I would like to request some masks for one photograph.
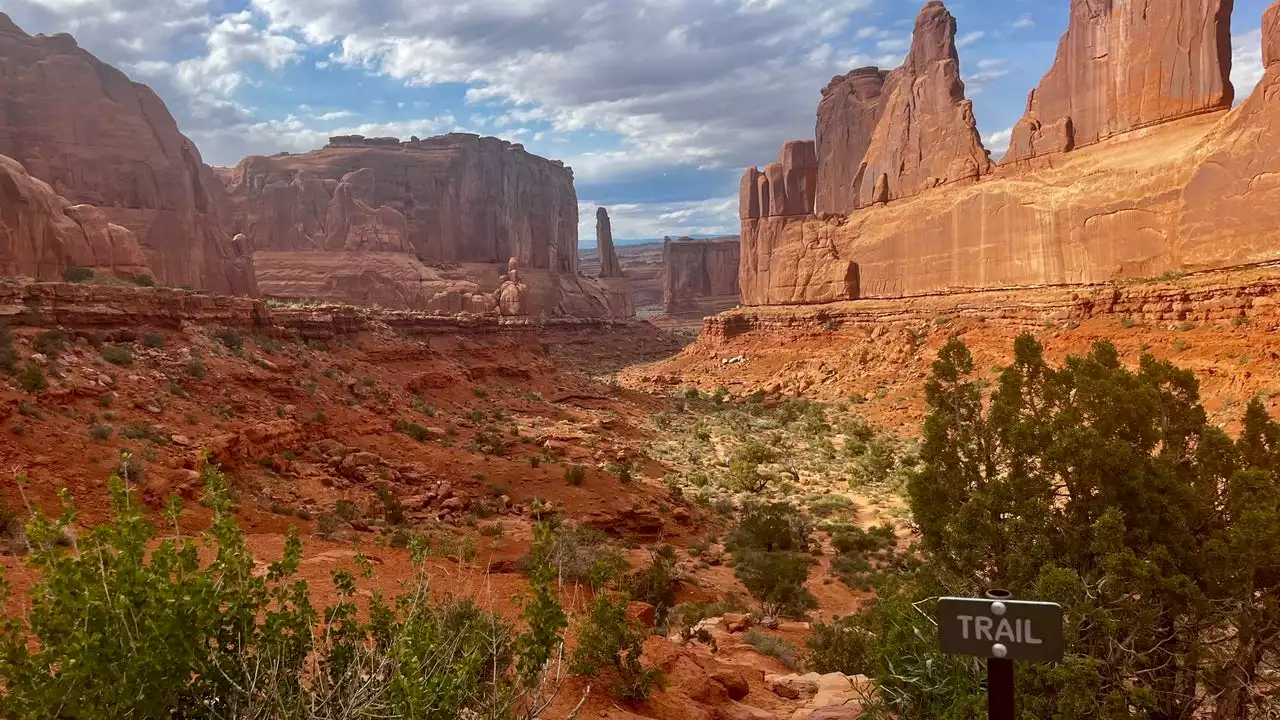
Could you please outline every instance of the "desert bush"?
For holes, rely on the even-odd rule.
[[[785,667],[791,670],[798,670],[801,666],[799,653],[796,647],[778,636],[768,634],[752,627],[743,636],[743,641],[753,647],[762,654],[775,658]]]
[[[235,354],[240,354],[243,350],[243,337],[241,333],[231,328],[222,328],[214,332],[214,338],[229,350]]]
[[[424,427],[414,422],[402,419],[397,419],[394,424],[394,429],[399,432],[408,436],[419,442],[426,442],[431,440],[431,436],[428,430]]]
[[[0,374],[12,374],[15,370],[17,366],[18,356],[17,351],[14,345],[12,333],[8,325],[0,324]]]
[[[105,345],[101,348],[100,353],[103,359],[112,364],[119,366],[131,366],[133,363],[133,357],[132,352],[128,347],[121,345]]]
[[[110,438],[113,432],[112,426],[105,424],[98,423],[93,425],[90,430],[90,436],[97,441],[104,441]]]
[[[753,597],[760,602],[765,616],[804,618],[810,610],[817,607],[817,600],[805,587],[814,560],[809,554],[798,552],[768,552],[752,550],[735,554],[735,575]]]
[[[850,675],[868,675],[874,672],[872,657],[875,640],[868,629],[859,624],[860,617],[836,618],[831,624],[820,622],[814,624],[813,633],[806,641],[806,665],[810,670],[822,673],[838,672]]]
[[[772,476],[760,472],[759,465],[776,461],[777,453],[773,449],[754,439],[750,439],[734,451],[730,459],[728,475],[725,484],[727,488],[737,492],[758,493],[765,489]]]
[[[144,336],[142,341],[144,346],[154,349],[159,349],[164,347],[165,343],[165,336],[159,333],[149,333]]]
[[[564,475],[564,479],[567,484],[573,486],[580,486],[585,480],[587,470],[585,466],[579,465],[573,465],[565,468]]]
[[[383,510],[384,520],[391,525],[402,525],[405,521],[404,508],[400,501],[386,484],[382,484],[375,488],[374,492],[375,496],[383,505]]]
[[[356,574],[342,569],[332,575],[338,601],[321,613],[311,604],[309,585],[297,576],[303,546],[295,531],[288,535],[282,557],[261,571],[231,513],[224,479],[210,466],[203,471],[214,513],[212,526],[198,538],[160,538],[118,476],[110,480],[112,520],[78,535],[76,553],[61,546],[77,515],[68,498],[58,519],[37,512],[29,524],[35,581],[26,596],[30,612],[0,620],[0,716],[13,719],[139,717],[277,718],[281,720],[358,717],[536,719],[559,687],[553,672],[565,621],[546,570],[535,575],[522,618],[526,630],[518,636],[508,622],[467,600],[432,600],[420,552],[407,591],[391,603],[375,592],[363,613],[356,611]],[[372,567],[359,556],[355,565],[367,579]],[[206,544],[217,551],[206,555],[197,551]]]
[[[74,283],[83,283],[88,282],[94,278],[94,271],[90,268],[74,266],[69,266],[63,270],[62,276],[64,281]]]
[[[666,624],[669,612],[675,606],[676,592],[680,582],[680,577],[676,569],[676,558],[674,550],[669,546],[664,545],[659,550],[650,550],[650,560],[648,565],[630,574],[625,578],[624,587],[629,596],[635,600],[652,605],[655,609],[655,623],[660,626]]]
[[[725,546],[735,553],[743,551],[765,551],[808,552],[812,546],[812,521],[791,502],[771,502],[767,503],[753,503],[746,505],[736,528],[726,537]]]
[[[145,274],[141,274],[134,276],[133,281],[134,284],[140,287],[154,287],[155,283],[154,279],[151,275]]]
[[[33,340],[33,348],[35,352],[45,355],[51,360],[56,359],[71,337],[64,331],[55,329],[39,332]]]
[[[203,379],[206,374],[206,367],[202,360],[198,358],[190,358],[186,364],[186,370],[189,375],[196,379]]]
[[[32,362],[28,361],[19,372],[16,379],[19,385],[25,392],[32,393],[40,392],[48,388],[48,383],[43,370],[40,366]]]
[[[555,519],[544,521],[548,531],[536,538],[530,553],[521,563],[527,574],[533,568],[545,566],[553,569],[559,583],[585,583],[593,589],[601,589],[623,575],[628,565],[619,550],[611,545],[603,533],[589,526],[574,524]]]
[[[572,670],[576,675],[590,677],[606,672],[611,676],[613,692],[618,699],[626,701],[640,701],[646,699],[654,687],[663,687],[664,679],[660,670],[645,668],[640,662],[643,642],[649,634],[648,628],[628,613],[629,597],[625,594],[600,593],[593,600],[590,613],[578,635],[578,645],[574,653]]]

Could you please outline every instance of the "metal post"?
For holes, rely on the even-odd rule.
[[[1012,659],[991,657],[987,659],[988,711],[989,720],[1015,720],[1015,710],[1014,665]],[[1013,595],[1007,590],[992,589],[986,592],[986,597],[993,600],[1011,600]]]

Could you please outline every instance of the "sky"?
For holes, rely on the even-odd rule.
[[[895,68],[904,57],[921,0],[5,0],[2,9],[29,33],[69,32],[89,51],[156,89],[209,164],[231,166],[247,155],[309,151],[337,134],[423,136],[459,131],[502,137],[572,166],[580,204],[580,244],[594,245],[595,207],[608,206],[617,239],[737,233],[737,187],[743,168],[776,160],[785,139],[812,139],[820,90],[833,76],[863,65]],[[961,68],[985,144],[998,158],[1025,106],[1026,96],[1050,66],[1068,16],[1069,0],[957,0],[946,5],[957,18]],[[1242,98],[1262,76],[1260,18],[1270,0],[1237,0],[1233,21],[1233,80]]]

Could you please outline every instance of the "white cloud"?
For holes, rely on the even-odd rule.
[[[253,0],[254,7],[270,17],[273,31],[298,34],[314,45],[334,45],[331,61],[417,85],[460,83],[470,85],[466,99],[477,106],[496,101],[521,108],[492,119],[492,127],[526,127],[533,121],[547,122],[555,132],[594,130],[621,135],[621,149],[607,159],[628,165],[681,164],[719,168],[768,161],[787,138],[811,136],[816,92],[836,73],[850,69],[838,61],[847,51],[823,48],[856,14],[870,8],[874,0],[756,0],[713,2],[702,0],[630,0],[621,3],[592,0],[492,0],[464,3],[435,0],[382,0],[354,5],[347,0]],[[588,157],[573,165],[584,168],[604,158]]]
[[[665,203],[636,203],[604,205],[608,209],[614,237],[620,239],[660,239],[665,235],[673,237],[699,235],[736,235],[739,231],[738,200],[737,195],[696,201]],[[579,227],[580,247],[594,247],[596,208],[601,205],[589,200],[579,202]]]
[[[982,39],[986,35],[985,31],[971,31],[961,36],[956,42],[957,47],[962,48],[966,47]]]
[[[1016,29],[1023,29],[1033,27],[1035,22],[1031,14],[1027,13],[1019,16],[1019,18],[1012,23],[1012,27]]]
[[[976,63],[977,71],[963,77],[969,95],[975,95],[982,91],[985,85],[1011,73],[1004,59],[983,59]]]
[[[984,147],[990,151],[994,157],[998,158],[1008,150],[1010,144],[1013,128],[1006,129],[992,133],[982,138]]]
[[[1245,100],[1265,73],[1262,61],[1262,29],[1258,28],[1232,36],[1233,43],[1231,80],[1235,90],[1236,103]]]

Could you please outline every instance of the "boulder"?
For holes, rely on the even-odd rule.
[[[14,159],[73,205],[96,205],[106,222],[91,218],[95,239],[84,244],[97,257],[109,257],[134,270],[146,269],[160,282],[231,294],[256,292],[250,259],[236,254],[219,215],[226,210],[226,195],[213,170],[202,162],[198,149],[179,129],[162,101],[148,86],[132,82],[125,74],[79,47],[68,34],[30,36],[0,13],[0,96],[6,99],[0,118],[0,154]],[[42,254],[44,245],[16,245],[17,256],[11,262],[24,273],[51,280],[61,274],[56,253]],[[139,263],[140,257],[124,229],[130,230],[148,261]]]
[[[939,0],[931,0],[922,9],[915,22],[911,48],[902,66],[889,73],[884,80],[885,110],[873,133],[854,181],[856,189],[855,206],[865,206],[915,195],[927,189],[959,181],[975,179],[991,171],[991,163],[978,135],[971,102],[966,99],[955,42],[956,20]]]
[[[717,707],[715,716],[716,720],[778,720],[775,714],[759,708],[737,702],[730,702]]]
[[[739,633],[744,632],[752,627],[752,622],[750,616],[746,614],[732,613],[727,613],[723,615],[723,623],[727,632],[732,633]]]
[[[888,97],[883,91],[888,72],[874,67],[863,67],[834,78],[822,91],[822,98],[817,111],[816,140],[817,172],[816,213],[847,213],[856,206],[856,177],[877,125],[883,115]],[[743,217],[760,217],[758,213]]]
[[[749,683],[740,670],[729,667],[722,667],[711,672],[709,677],[724,687],[730,699],[737,701],[747,696],[750,691]]]
[[[1230,16],[1233,0],[1152,0],[1141,3],[1072,0],[1068,27],[1059,44],[1054,64],[1029,96],[1025,115],[1014,127],[1010,146],[1001,163],[1009,163],[1086,146],[1115,135],[1183,117],[1230,108],[1234,94],[1230,81],[1231,55]]]

